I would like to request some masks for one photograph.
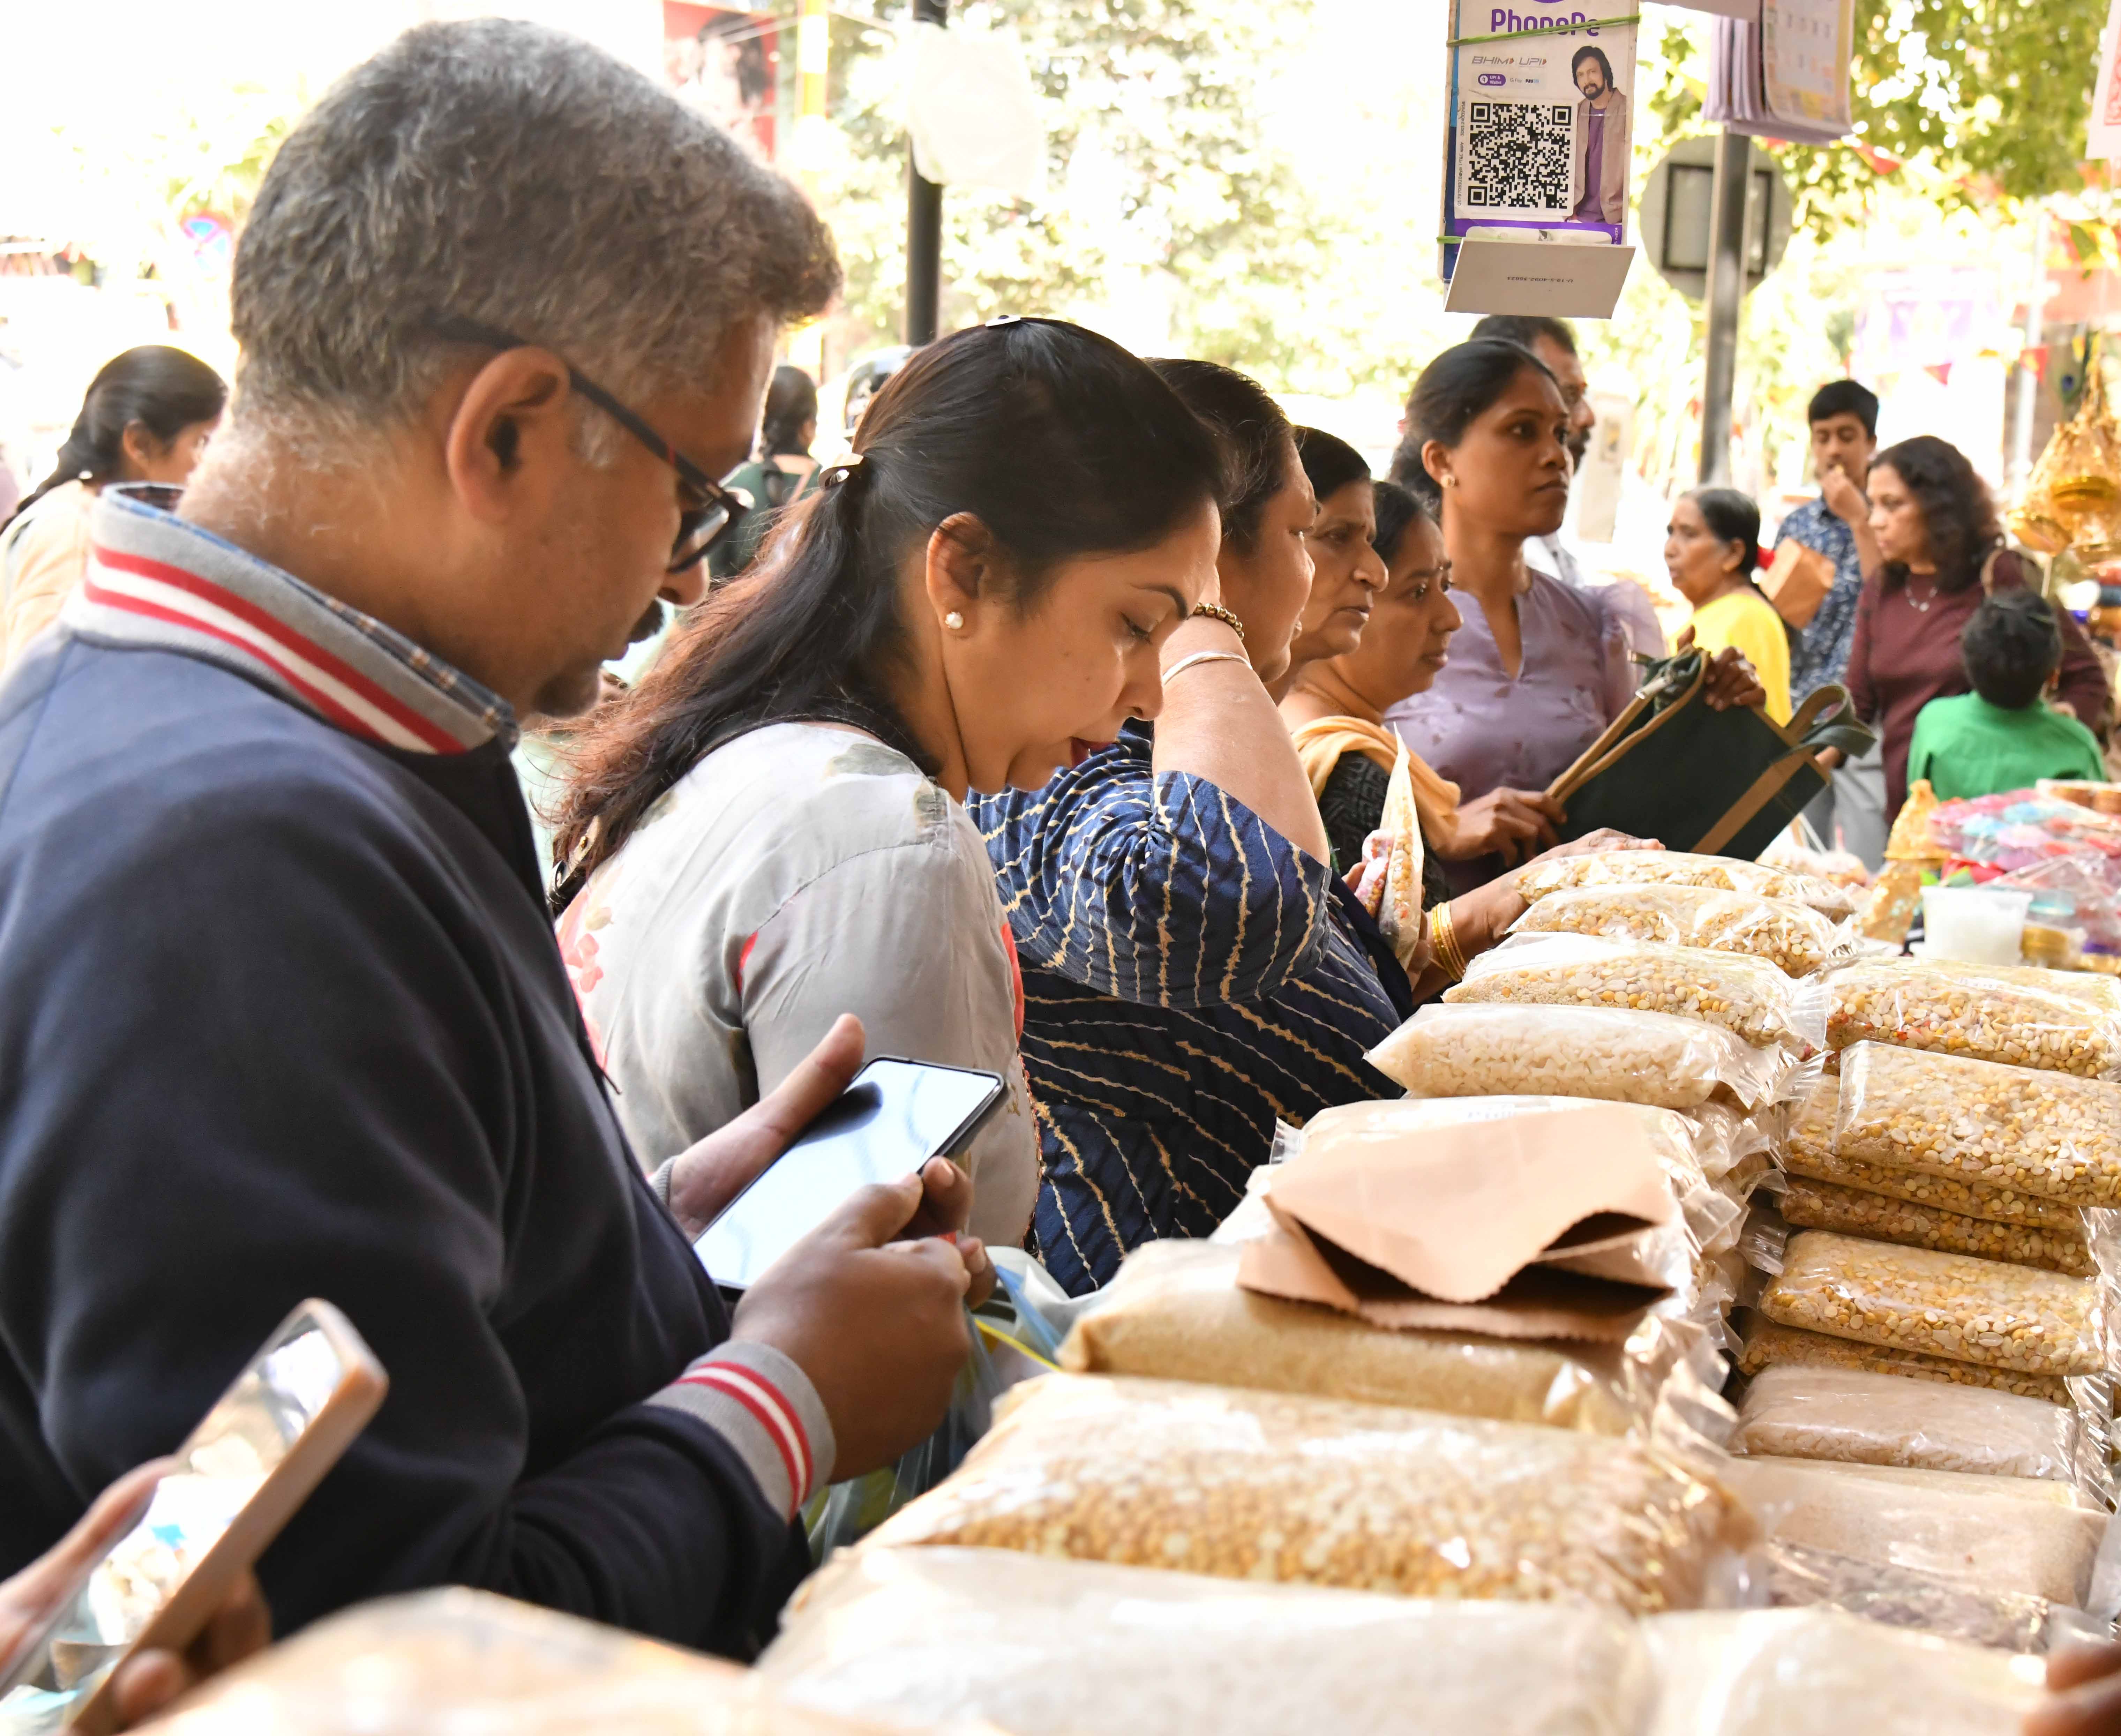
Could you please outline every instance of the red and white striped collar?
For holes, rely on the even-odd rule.
[[[510,707],[489,690],[381,623],[172,513],[177,490],[138,486],[105,489],[91,516],[91,556],[86,577],[62,609],[61,624],[77,636],[99,643],[173,651],[225,666],[277,693],[350,735],[404,752],[459,754],[498,737],[512,747],[517,730]]]

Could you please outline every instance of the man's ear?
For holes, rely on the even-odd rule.
[[[567,366],[549,351],[527,345],[496,355],[468,376],[459,376],[437,394],[431,409],[452,488],[473,519],[497,525],[522,510],[527,499],[542,502],[576,459]]]

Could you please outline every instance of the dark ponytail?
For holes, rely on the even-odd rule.
[[[650,806],[721,740],[744,728],[787,721],[840,721],[873,732],[932,772],[932,763],[887,698],[889,675],[906,659],[907,637],[899,604],[899,566],[950,517],[976,516],[1003,549],[1018,610],[1033,607],[1061,563],[1088,556],[1135,551],[1157,544],[1204,504],[1219,502],[1224,472],[1209,433],[1149,366],[1112,341],[1066,322],[1029,319],[969,329],[916,351],[867,408],[857,434],[858,462],[826,469],[820,490],[788,511],[751,569],[709,596],[631,692],[595,712],[574,740],[571,781],[557,818],[557,852],[573,881],[618,851]]]
[[[1414,492],[1433,516],[1440,516],[1443,491],[1439,481],[1429,474],[1422,458],[1423,447],[1433,440],[1452,450],[1460,444],[1472,422],[1496,404],[1523,371],[1533,369],[1553,383],[1554,374],[1534,352],[1516,343],[1502,338],[1477,338],[1447,348],[1431,361],[1418,378],[1405,408],[1405,431],[1389,469],[1390,480]]]
[[[1188,358],[1161,358],[1148,363],[1206,428],[1219,448],[1223,469],[1222,525],[1224,539],[1242,553],[1254,548],[1267,502],[1286,485],[1294,452],[1294,430],[1284,412],[1264,388],[1247,376],[1219,364]]]
[[[134,423],[142,424],[156,439],[165,444],[187,427],[218,418],[225,407],[227,387],[213,369],[183,350],[165,346],[144,346],[125,351],[104,365],[91,382],[78,416],[59,453],[54,471],[18,506],[16,516],[54,488],[77,479],[99,486],[118,477],[123,469],[124,433]]]
[[[1773,605],[1756,580],[1760,553],[1760,515],[1756,502],[1740,491],[1725,487],[1704,487],[1690,492],[1681,497],[1693,501],[1711,535],[1720,543],[1741,544],[1741,573],[1761,600]],[[1778,614],[1794,660],[1802,646],[1802,635]]]

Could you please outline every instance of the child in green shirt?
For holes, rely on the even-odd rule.
[[[1962,656],[1973,693],[1930,701],[1918,714],[1910,750],[1909,780],[1928,778],[1940,799],[1968,798],[2028,788],[2042,777],[2105,780],[2107,776],[2100,745],[2085,723],[2044,703],[2042,696],[2060,663],[2063,641],[2052,606],[2035,594],[2015,589],[1986,599],[1960,635]]]

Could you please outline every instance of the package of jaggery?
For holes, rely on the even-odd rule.
[[[1755,1535],[1751,1519],[1719,1486],[1654,1444],[1637,1439],[1280,1393],[1127,1378],[1055,1374],[1012,1389],[991,1430],[950,1478],[889,1519],[871,1538],[872,1546],[952,1545],[1005,1548],[1225,1577],[1467,1598],[1585,1599],[1631,1615],[1699,1605],[1722,1592],[1727,1571]]]

